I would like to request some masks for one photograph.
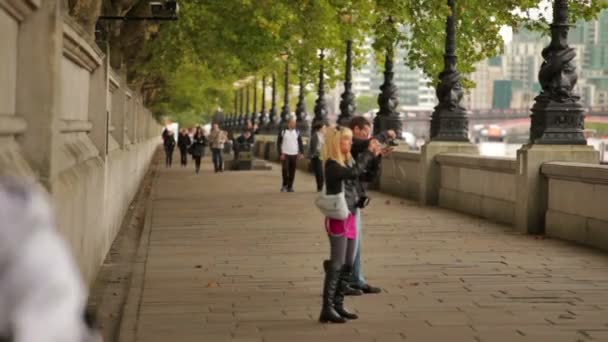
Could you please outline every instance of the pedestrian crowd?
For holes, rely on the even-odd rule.
[[[176,139],[173,131],[166,127],[162,132],[162,137],[165,154],[165,164],[168,169],[172,166],[173,153],[176,145],[178,146],[180,157],[180,165],[187,168],[188,159],[188,155],[191,155],[194,162],[196,174],[200,173],[201,161],[205,156],[205,152],[208,147],[211,150],[215,173],[224,172],[224,164],[223,155],[225,146],[229,140],[228,133],[220,128],[217,123],[213,123],[211,132],[207,133],[201,126],[189,129],[181,128]]]

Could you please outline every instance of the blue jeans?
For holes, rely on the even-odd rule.
[[[364,286],[367,282],[363,275],[361,267],[361,252],[362,230],[362,226],[361,211],[359,208],[357,211],[356,217],[357,237],[357,241],[356,254],[352,270],[352,281],[358,286]]]
[[[223,170],[223,166],[222,149],[216,148],[212,148],[212,157],[214,165],[214,168],[215,172]]]

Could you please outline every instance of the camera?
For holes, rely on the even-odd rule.
[[[176,18],[179,11],[179,6],[176,0],[158,0],[149,2],[150,10],[153,16],[157,17]]]
[[[367,196],[364,195],[360,197],[359,198],[356,204],[356,207],[362,209],[369,205],[369,203],[371,200],[372,199]]]
[[[159,15],[163,14],[163,9],[164,7],[162,2],[158,1],[150,1],[149,4],[152,15],[156,16]]]

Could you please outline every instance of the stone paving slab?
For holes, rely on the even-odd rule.
[[[313,178],[303,173],[296,174],[296,193],[279,193],[280,177],[278,167],[271,171],[229,172],[215,175],[206,163],[202,173],[196,176],[190,168],[161,169],[157,174],[151,204],[151,230],[136,335],[140,342],[171,341],[312,342],[335,341],[453,341],[608,341],[608,254],[556,240],[521,235],[502,225],[376,193],[364,216],[364,270],[371,282],[384,288],[383,294],[347,298],[347,302],[362,318],[344,325],[323,325],[316,322],[320,310],[322,279],[322,260],[328,255],[328,243],[322,227],[323,218],[313,205],[314,191]]]

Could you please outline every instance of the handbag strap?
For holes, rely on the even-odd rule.
[[[323,185],[322,192],[323,194],[327,195],[327,191],[326,184],[325,181]],[[343,180],[341,183],[342,192],[344,193],[345,191],[345,185]]]

